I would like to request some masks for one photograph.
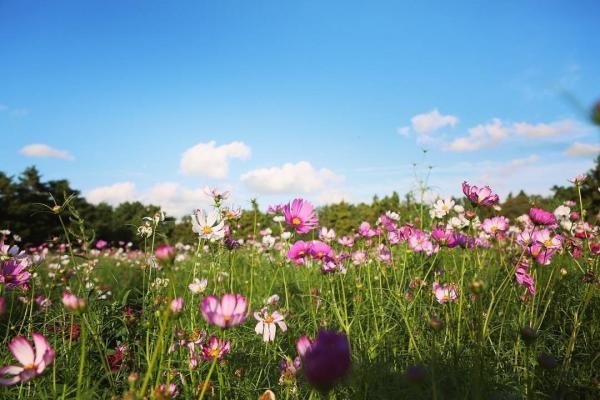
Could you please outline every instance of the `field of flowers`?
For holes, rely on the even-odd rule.
[[[143,220],[137,229],[145,244],[140,250],[127,243],[87,242],[65,226],[71,215],[66,203],[47,206],[64,230],[64,239],[33,248],[17,248],[18,232],[3,231],[0,246],[0,323],[3,334],[0,356],[0,398],[5,399],[435,399],[600,399],[600,286],[598,264],[600,239],[594,216],[587,215],[580,197],[550,210],[532,207],[529,213],[513,220],[504,217],[492,189],[464,183],[464,200],[439,199],[428,209],[401,216],[391,209],[374,221],[364,221],[352,235],[336,235],[336,226],[320,226],[317,214],[309,200],[299,199],[269,207],[273,229],[254,224],[251,235],[239,237],[238,211],[227,206],[228,193],[213,190],[214,208],[196,211],[191,218],[198,242],[172,244],[161,232],[165,217],[160,212]],[[572,183],[578,188],[586,176],[577,176]]]

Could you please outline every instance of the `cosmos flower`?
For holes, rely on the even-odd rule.
[[[202,347],[201,351],[200,356],[203,360],[210,361],[214,359],[221,359],[230,352],[230,342],[223,339],[220,339],[213,335],[208,340]]]
[[[515,274],[515,279],[518,284],[525,287],[531,295],[536,295],[536,289],[535,282],[533,278],[527,271],[529,267],[529,263],[525,260],[518,264]]]
[[[72,293],[68,291],[64,291],[61,299],[63,304],[66,309],[70,311],[77,312],[85,310],[87,304],[86,303],[85,299],[78,297]]]
[[[454,200],[448,199],[438,199],[434,204],[432,209],[430,211],[430,217],[440,219],[446,216],[454,206],[455,204]]]
[[[308,382],[317,389],[323,391],[328,391],[342,378],[347,374],[351,366],[351,361],[350,346],[347,338],[345,334],[332,331],[320,330],[314,342],[311,343],[306,337],[301,337],[297,343],[297,347],[300,354],[302,366],[302,370]]]
[[[321,260],[326,257],[329,258],[333,257],[333,252],[330,246],[325,243],[320,241],[315,240],[310,243],[310,255],[315,259]]]
[[[287,327],[284,321],[285,316],[277,311],[272,312],[274,313],[269,313],[267,309],[263,308],[260,312],[255,312],[254,317],[258,322],[255,328],[255,332],[258,334],[263,335],[263,342],[270,342],[274,341],[275,336],[276,332],[276,325],[280,328],[282,332],[286,332]]]
[[[155,257],[160,261],[165,262],[169,262],[173,260],[175,256],[175,252],[173,247],[167,244],[163,244],[159,246],[158,246],[155,251]]]
[[[311,203],[302,199],[295,199],[283,207],[282,210],[286,223],[295,229],[297,233],[303,234],[308,232],[317,226],[318,222],[318,218]]]
[[[434,295],[435,295],[436,299],[439,304],[444,304],[448,302],[454,302],[458,297],[458,292],[457,288],[454,284],[446,285],[441,285],[437,282],[433,282],[432,286]]]
[[[288,259],[299,265],[304,264],[304,260],[306,256],[310,254],[311,248],[311,242],[307,242],[300,240],[292,245],[289,250],[287,254]]]
[[[495,236],[499,234],[507,231],[509,227],[509,221],[506,217],[502,216],[495,216],[497,217],[488,218],[484,220],[481,226],[482,230],[487,233]]]
[[[14,338],[8,346],[10,351],[20,364],[19,366],[11,365],[0,368],[0,384],[5,385],[12,385],[21,382],[25,382],[41,374],[48,365],[54,361],[55,353],[46,338],[41,334],[34,332],[32,336],[35,350],[27,340],[21,336]]]
[[[479,205],[489,207],[496,205],[499,201],[498,195],[492,193],[492,189],[488,186],[480,188],[474,185],[472,186],[465,181],[462,185],[463,192],[468,199],[475,205]]]
[[[219,212],[215,210],[207,214],[204,210],[197,209],[192,216],[192,230],[199,235],[200,238],[207,239],[213,241],[223,239],[225,235],[225,231],[224,222],[221,220]]]
[[[208,296],[203,299],[200,305],[201,312],[205,320],[210,324],[218,326],[222,328],[227,328],[238,325],[244,322],[246,318],[246,312],[247,302],[246,298],[238,294],[224,294],[221,299],[220,299],[213,295]]]
[[[192,283],[191,282],[188,286],[189,290],[195,295],[205,291],[204,290],[206,289],[207,285],[208,282],[206,278],[202,278],[200,281],[198,278],[195,278]]]
[[[97,241],[95,245],[96,249],[101,250],[105,248],[108,244],[107,242],[101,239]]]
[[[7,289],[23,288],[28,284],[30,277],[30,273],[26,270],[27,264],[26,262],[19,262],[17,258],[12,258],[5,261],[0,261],[0,283],[3,283]]]
[[[529,212],[529,216],[532,222],[537,225],[551,226],[555,226],[557,222],[556,218],[554,214],[550,212],[540,208],[531,208]]]

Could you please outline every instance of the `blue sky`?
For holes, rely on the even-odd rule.
[[[502,195],[524,188],[531,193],[547,194],[550,187],[591,168],[600,149],[598,129],[588,124],[586,111],[600,96],[597,84],[600,68],[597,46],[599,11],[593,2],[453,2],[372,2],[214,2],[86,1],[33,2],[0,0],[0,170],[16,175],[29,165],[37,165],[46,179],[67,178],[92,201],[116,202],[135,199],[162,204],[169,212],[180,215],[206,202],[201,189],[207,185],[233,190],[235,202],[244,207],[251,196],[264,206],[300,195],[319,205],[344,198],[350,201],[368,200],[373,194],[404,193],[415,188],[413,162],[421,172],[433,165],[429,182],[434,193],[458,196],[462,180],[491,185]]]

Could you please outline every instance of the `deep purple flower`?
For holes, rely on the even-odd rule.
[[[282,210],[286,223],[295,229],[297,233],[303,234],[308,232],[316,227],[318,223],[318,218],[311,203],[301,199],[294,199],[293,201],[283,206]]]
[[[307,339],[301,344],[297,344],[298,349],[302,359],[302,369],[308,382],[317,389],[323,391],[327,391],[331,389],[337,381],[345,376],[348,372],[351,366],[351,361],[350,346],[347,338],[345,334],[332,331],[321,330],[312,344]]]
[[[488,207],[498,204],[499,198],[497,194],[493,194],[492,190],[489,186],[485,186],[481,188],[474,185],[472,186],[465,181],[462,185],[462,190],[465,195],[472,203],[476,205],[480,205]]]

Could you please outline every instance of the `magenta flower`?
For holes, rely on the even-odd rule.
[[[540,208],[531,208],[529,212],[529,216],[532,222],[537,225],[556,226],[557,222],[556,218],[554,214],[550,212]]]
[[[109,244],[104,240],[101,239],[96,242],[95,246],[98,250],[102,250]]]
[[[329,258],[333,257],[333,252],[330,246],[323,242],[315,240],[311,243],[310,248],[310,252],[311,256],[315,259],[319,259],[320,260],[326,257]]]
[[[246,298],[238,294],[224,294],[221,299],[219,299],[213,295],[208,296],[203,299],[200,305],[200,309],[205,320],[210,324],[218,326],[222,328],[227,328],[242,324],[246,318],[246,312],[247,302]]]
[[[157,249],[156,248],[155,253],[156,258],[160,261],[167,262],[169,262],[173,260],[175,256],[175,252],[173,247],[167,244],[165,244],[158,246]]]
[[[222,339],[218,339],[217,337],[213,335],[208,340],[202,347],[202,350],[200,356],[203,360],[210,361],[216,358],[217,360],[222,358],[230,352],[230,342]]]
[[[286,223],[295,229],[297,233],[303,234],[308,232],[316,227],[318,223],[318,218],[311,203],[301,199],[294,199],[293,201],[283,206],[282,210]]]
[[[310,254],[311,247],[311,243],[300,240],[294,243],[290,248],[287,254],[287,257],[294,262],[299,265],[304,264],[304,260],[306,256]]]
[[[474,185],[472,186],[465,181],[462,185],[462,190],[465,195],[472,203],[476,205],[480,205],[488,207],[498,204],[499,198],[497,194],[493,194],[492,190],[489,186],[485,186],[481,188]]]
[[[533,278],[527,271],[529,267],[529,263],[525,260],[518,264],[515,275],[516,282],[520,285],[525,287],[531,295],[536,295],[536,289],[535,282]]]
[[[0,283],[3,283],[7,289],[14,289],[20,287],[24,287],[28,282],[30,278],[30,273],[26,270],[27,262],[20,262],[16,259],[13,258],[3,262],[0,262]]]
[[[297,347],[301,356],[302,362],[302,369],[306,378],[311,385],[317,389],[323,391],[327,391],[331,389],[337,381],[345,376],[351,368],[351,361],[350,346],[346,335],[333,331],[329,331],[321,330],[313,343],[306,347],[307,338],[300,346],[297,342]]]
[[[36,376],[40,375],[44,370],[55,358],[55,352],[51,347],[46,338],[41,334],[37,333],[33,333],[33,342],[35,346],[35,350],[27,340],[21,336],[14,338],[8,346],[13,355],[21,365],[17,366],[11,365],[0,368],[0,385],[12,385],[21,382],[25,382]]]
[[[367,221],[363,221],[360,225],[359,227],[358,234],[363,237],[368,238],[369,238],[373,237],[377,235],[377,232],[373,229],[372,229],[370,225]]]

